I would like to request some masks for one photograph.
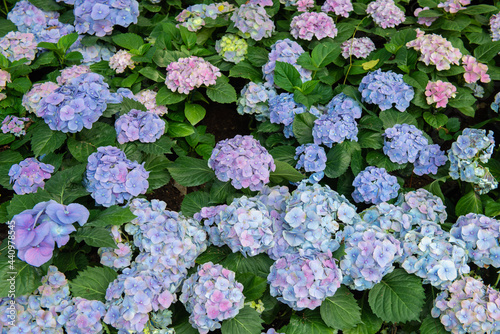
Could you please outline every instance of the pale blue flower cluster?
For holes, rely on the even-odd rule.
[[[481,267],[486,267],[490,265],[496,267],[500,267],[500,248],[499,244],[500,230],[500,221],[481,214],[470,213],[464,216],[460,216],[449,232],[456,238],[465,242],[468,251],[468,255],[475,264]]]
[[[131,109],[128,113],[120,116],[115,123],[115,127],[117,134],[117,139],[120,144],[137,140],[143,143],[151,143],[161,138],[165,131],[165,122],[156,114],[135,109]]]
[[[421,151],[428,145],[428,140],[423,135],[422,131],[418,129],[413,125],[403,124],[397,124],[392,127],[385,130],[384,137],[384,143],[383,152],[389,157],[391,161],[400,164],[409,163],[407,162],[414,163],[417,159]]]
[[[114,54],[116,49],[113,45],[101,43],[101,41],[96,42],[91,45],[83,45],[81,41],[85,35],[79,35],[77,41],[70,47],[69,52],[77,52],[81,53],[83,57],[82,64],[85,65],[90,65],[102,61],[109,61]]]
[[[190,31],[196,32],[202,28],[206,24],[205,19],[210,19],[215,20],[218,18],[228,19],[228,15],[224,15],[233,11],[235,6],[226,2],[221,3],[201,4],[192,5],[181,11],[175,18],[177,22],[181,22],[176,27],[182,26],[186,27]]]
[[[133,249],[130,242],[123,240],[121,233],[120,227],[114,224],[110,229],[110,233],[116,243],[117,248],[107,247],[102,247],[98,249],[98,254],[101,259],[100,263],[106,266],[116,270],[130,266],[132,259],[133,254],[132,253]]]
[[[500,100],[500,92],[495,95],[494,100],[491,105],[491,109],[497,113],[499,112]]]
[[[44,180],[49,179],[54,171],[54,166],[40,162],[35,158],[28,158],[16,164],[13,164],[9,170],[8,175],[11,178],[9,183],[13,184],[13,189],[17,195],[21,195],[38,192],[38,188],[44,189],[45,184]]]
[[[403,237],[412,227],[412,216],[404,212],[404,211],[401,207],[386,203],[387,202],[382,202],[365,210],[360,214],[363,220],[370,226],[375,226],[380,228],[384,231],[392,234],[396,237],[399,238]]]
[[[295,153],[294,159],[297,160],[296,169],[304,168],[305,172],[322,172],[326,167],[326,163],[327,159],[326,154],[324,148],[316,144],[304,144],[297,147]]]
[[[250,38],[256,41],[259,41],[264,38],[270,38],[275,29],[275,26],[273,21],[262,6],[256,4],[246,3],[237,8],[231,17],[231,19],[234,23],[234,27],[238,29],[241,36],[245,38]]]
[[[294,137],[293,130],[293,122],[296,114],[300,114],[306,112],[307,110],[305,106],[294,101],[294,95],[291,93],[282,93],[269,99],[269,116],[271,123],[279,124],[283,124],[285,126],[283,131],[286,138]]]
[[[87,190],[95,200],[97,204],[109,207],[117,204],[121,204],[141,194],[145,194],[148,188],[149,184],[147,180],[149,176],[149,172],[145,170],[144,165],[127,159],[125,153],[116,147],[110,146],[99,147],[96,152],[91,154],[88,158],[85,181]]]
[[[443,166],[448,160],[447,156],[446,156],[444,151],[441,150],[438,144],[432,145],[427,145],[420,151],[418,156],[414,163],[414,168],[413,172],[417,175],[432,174],[437,174],[438,168],[439,166]]]
[[[228,206],[224,204],[212,207],[203,207],[200,212],[197,212],[193,217],[198,221],[203,223],[203,228],[208,235],[209,241],[214,245],[220,247],[224,246],[226,244],[224,240],[221,239],[221,234],[219,228],[218,228],[221,223],[221,216],[219,213],[224,210]]]
[[[101,323],[101,320],[104,316],[106,312],[105,306],[101,301],[93,300],[89,300],[79,297],[77,297],[72,300],[73,303],[67,306],[62,310],[60,315],[57,319],[58,323],[65,323],[64,327],[67,333],[100,333],[103,331],[103,327]]]
[[[264,121],[269,118],[269,108],[268,104],[269,100],[275,97],[277,93],[273,85],[268,83],[257,83],[251,82],[244,86],[240,94],[240,98],[238,100],[237,110],[240,115],[247,114],[254,115],[258,121]]]
[[[359,90],[362,96],[362,101],[365,102],[378,105],[381,110],[384,110],[392,108],[394,103],[395,108],[402,112],[408,108],[414,96],[414,89],[403,81],[403,75],[395,73],[391,71],[384,72],[380,69],[376,70],[376,71],[368,73],[362,80],[359,86]]]
[[[424,189],[417,189],[419,190],[409,192],[405,194],[401,194],[397,201],[396,205],[400,206],[404,212],[412,217],[412,225],[419,225],[424,221],[430,221],[439,224],[441,224],[445,222],[447,218],[446,208],[441,199]]]
[[[293,65],[299,72],[301,76],[302,81],[305,82],[311,80],[312,72],[303,68],[299,65],[297,65],[297,60],[300,55],[304,53],[304,49],[296,42],[289,39],[285,39],[283,40],[279,40],[271,46],[271,50],[269,54],[269,59],[267,63],[262,67],[264,78],[265,80],[272,85],[274,84],[274,72],[276,65],[276,61],[285,62]]]
[[[379,168],[372,166],[368,166],[356,176],[353,182],[355,189],[352,195],[353,199],[357,203],[363,202],[369,204],[377,204],[389,201],[389,200],[398,196],[398,191],[400,187],[395,176],[388,174],[385,168]]]
[[[206,334],[211,331],[221,327],[221,321],[235,317],[244,306],[243,285],[235,280],[235,274],[234,272],[224,268],[220,265],[209,262],[199,266],[197,272],[190,276],[184,283],[182,287],[182,293],[179,299],[183,303],[190,314],[189,321],[201,334]]]
[[[448,157],[450,161],[450,168],[449,173],[452,178],[468,182],[473,183],[476,191],[480,194],[484,194],[498,187],[498,182],[491,174],[488,167],[483,166],[491,157],[495,143],[493,136],[493,132],[490,130],[486,136],[486,130],[478,129],[466,128],[453,144],[450,150],[448,150]]]

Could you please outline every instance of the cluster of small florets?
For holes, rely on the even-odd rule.
[[[464,55],[462,58],[462,65],[465,70],[464,78],[467,83],[475,83],[479,81],[483,83],[487,83],[491,81],[490,77],[487,73],[488,68],[487,64],[479,63],[475,57],[468,55]]]
[[[238,135],[233,138],[219,141],[214,149],[210,158],[207,163],[215,172],[218,179],[224,182],[231,180],[231,184],[237,189],[246,188],[250,188],[250,190],[261,190],[265,184],[269,183],[270,172],[276,169],[273,158],[261,144],[251,136],[244,136]]]
[[[311,79],[312,72],[303,68],[299,65],[296,64],[299,57],[305,50],[297,43],[288,39],[278,41],[272,45],[271,50],[269,54],[269,59],[267,63],[263,66],[264,79],[271,84],[274,84],[274,72],[277,61],[285,62],[293,65],[299,72],[301,76],[301,79],[303,82],[308,81]]]
[[[440,35],[434,34],[426,34],[418,29],[417,30],[417,38],[414,40],[407,43],[406,47],[410,48],[411,47],[422,53],[419,59],[427,65],[435,65],[437,70],[437,71],[448,70],[451,68],[451,64],[459,65],[462,54],[458,48],[453,47],[451,43]]]
[[[467,8],[463,6],[469,5],[471,1],[469,0],[447,0],[438,4],[438,8],[443,8],[444,11],[455,14],[461,10],[463,10]]]
[[[225,241],[221,239],[221,234],[219,228],[220,223],[221,225],[221,217],[220,213],[228,206],[224,204],[225,205],[221,205],[210,207],[203,207],[198,213],[194,214],[193,218],[203,223],[203,228],[208,235],[209,240],[214,246],[221,247],[225,245]]]
[[[99,147],[96,152],[89,156],[86,173],[86,185],[87,191],[91,192],[91,196],[95,199],[96,203],[108,207],[118,204],[121,204],[141,194],[145,194],[149,184],[147,180],[149,172],[145,170],[144,165],[128,160],[124,152],[117,148],[112,146]]]
[[[293,18],[290,25],[290,32],[293,37],[297,39],[311,40],[314,36],[319,40],[327,37],[334,38],[337,34],[338,31],[332,18],[324,13],[306,12]]]
[[[60,86],[50,81],[43,83],[35,83],[29,92],[23,95],[22,104],[28,112],[34,113],[38,116],[37,110],[39,110],[42,99],[52,93],[56,89]]]
[[[232,34],[225,34],[221,39],[216,41],[215,48],[219,55],[226,61],[234,63],[238,63],[244,59],[247,53],[248,44],[247,44],[246,40]]]
[[[363,37],[361,38],[352,38],[342,43],[341,47],[342,49],[342,56],[346,59],[352,56],[363,59],[367,57],[370,53],[376,49],[375,45],[372,40],[368,37]]]
[[[424,26],[430,27],[434,21],[438,19],[437,17],[418,17],[419,13],[425,10],[429,10],[431,8],[427,7],[422,7],[424,8],[419,8],[415,9],[414,14],[415,17],[417,17],[417,23],[421,25],[426,25]]]
[[[355,189],[352,195],[354,201],[358,203],[363,202],[369,204],[378,204],[382,202],[386,202],[393,198],[397,198],[400,187],[396,177],[389,174],[387,172],[384,168],[379,168],[372,166],[368,166],[365,170],[359,173],[355,178],[353,182]]]
[[[404,212],[404,211],[401,207],[386,203],[387,202],[382,202],[365,210],[360,214],[363,220],[370,226],[375,226],[380,228],[384,231],[393,234],[397,239],[402,237],[412,228],[412,216]]]
[[[13,188],[17,195],[22,195],[37,192],[38,188],[44,189],[45,179],[49,179],[54,171],[54,166],[40,162],[35,158],[27,158],[19,163],[11,166],[8,174],[10,177],[10,183],[14,183]]]
[[[460,179],[467,182],[474,183],[476,189],[480,194],[484,194],[497,187],[498,183],[490,173],[488,167],[484,167],[483,164],[486,164],[492,155],[495,143],[493,136],[493,132],[490,130],[486,136],[486,130],[478,129],[466,128],[453,144],[451,148],[448,152],[448,157],[450,161],[450,166],[449,175],[454,179]]]
[[[500,267],[500,249],[498,240],[500,235],[500,221],[481,214],[470,213],[464,216],[460,216],[449,232],[456,238],[465,242],[469,256],[475,264],[481,267],[491,265],[495,267]]]
[[[404,236],[403,243],[404,253],[402,262],[402,266],[408,273],[412,273],[424,279],[423,284],[429,283],[438,288],[444,289],[458,277],[468,273],[471,270],[467,264],[468,258],[466,247],[463,241],[456,239],[447,232],[443,231],[439,225],[433,222],[421,222],[417,229],[410,231]]]
[[[83,45],[81,41],[84,35],[79,35],[77,41],[70,47],[69,52],[77,52],[81,53],[83,57],[82,64],[86,65],[90,65],[98,62],[102,60],[107,62],[113,56],[116,50],[114,46],[107,44],[102,43],[98,41],[98,42],[88,46]]]
[[[469,334],[494,333],[498,331],[498,320],[500,316],[500,293],[489,286],[485,286],[482,281],[471,277],[465,277],[454,282],[445,290],[438,294],[434,302],[434,306],[431,311],[432,316],[436,318],[440,317],[441,322],[447,331],[456,334]]]
[[[431,145],[427,145],[422,151],[420,151],[418,156],[414,163],[414,168],[413,172],[417,175],[421,176],[427,174],[437,174],[438,167],[445,165],[448,159],[444,151],[443,152],[438,144]]]
[[[137,140],[143,143],[151,143],[161,138],[165,131],[165,122],[156,114],[135,109],[131,109],[128,113],[120,116],[115,123],[115,127],[117,134],[117,139],[120,144]]]
[[[123,73],[127,68],[131,69],[131,70],[135,68],[135,63],[132,59],[132,55],[129,51],[125,50],[120,50],[112,56],[109,60],[109,64],[110,68],[116,71],[116,73]]]
[[[283,124],[285,126],[283,131],[286,138],[294,137],[293,128],[293,122],[296,114],[299,114],[307,111],[305,106],[301,104],[297,104],[294,99],[294,95],[291,93],[282,93],[269,99],[269,116],[271,123],[279,124]]]
[[[465,82],[464,87],[467,87],[471,89],[474,96],[478,98],[482,98],[484,95],[485,90],[484,89],[482,86],[477,83],[466,83]]]
[[[248,0],[247,3],[259,5],[263,7],[268,6],[273,6],[273,1],[271,0]]]
[[[349,16],[349,12],[353,11],[353,6],[351,2],[351,0],[326,0],[324,4],[322,5],[321,10],[324,12],[329,13],[327,12],[332,12],[336,15],[340,16],[347,17]]]
[[[198,267],[198,271],[187,279],[182,286],[182,293],[179,300],[185,305],[187,311],[191,313],[189,319],[190,323],[198,330],[200,334],[204,334],[221,327],[221,321],[235,317],[244,305],[243,285],[235,280],[235,273],[219,265],[208,262]]]
[[[402,255],[401,243],[393,236],[384,232],[379,228],[361,223],[354,226],[349,226],[344,230],[345,240],[345,255],[341,258],[340,265],[343,275],[343,279],[342,283],[355,290],[364,290],[369,289],[381,281],[384,276],[394,270],[394,262],[398,260]]]
[[[61,70],[61,74],[57,77],[56,82],[57,80],[57,84],[62,85],[68,83],[74,78],[78,77],[83,74],[90,73],[91,71],[89,66],[85,65],[73,65],[73,66],[65,68],[66,69]]]
[[[181,22],[176,26],[182,26],[186,27],[190,31],[195,32],[202,28],[205,24],[205,18],[209,18],[215,20],[219,15],[228,13],[234,10],[234,6],[225,1],[221,3],[205,4],[198,4],[190,6],[182,11],[179,15],[175,18],[177,22]]]
[[[297,11],[300,12],[307,12],[310,8],[314,7],[314,0],[280,0],[280,4],[281,3],[285,5],[285,7],[293,6],[297,7]]]
[[[108,267],[112,268],[116,270],[130,266],[132,258],[132,248],[129,243],[124,241],[121,235],[120,227],[113,225],[110,230],[111,235],[116,243],[118,248],[102,247],[98,249],[98,253],[101,258],[100,263]]]
[[[72,303],[64,308],[57,319],[57,323],[64,323],[64,326],[67,333],[100,333],[103,329],[101,322],[101,320],[106,313],[105,305],[101,302],[96,300],[88,300],[80,297],[72,298]]]
[[[2,124],[1,129],[4,134],[13,134],[17,137],[23,136],[26,134],[25,127],[25,122],[31,121],[30,120],[30,119],[26,117],[20,117],[9,115],[2,121]]]
[[[60,204],[53,200],[46,202],[41,202],[36,205],[30,210],[26,210],[15,216],[12,220],[15,222],[14,229],[16,237],[14,241],[15,246],[18,250],[18,257],[29,264],[38,267],[50,260],[57,242],[58,249],[67,244],[70,238],[69,234],[76,230],[72,223],[78,222],[81,227],[86,223],[89,217],[89,212],[84,206],[75,203],[67,205]]]
[[[393,28],[398,25],[405,21],[405,16],[404,11],[399,8],[394,2],[393,0],[377,0],[368,4],[366,11],[373,19],[375,23],[384,29],[389,28]]]
[[[431,105],[436,102],[436,108],[442,108],[446,107],[449,99],[455,97],[457,89],[452,83],[448,82],[444,82],[440,80],[435,81],[428,81],[425,92],[427,104]]]
[[[150,90],[143,90],[138,93],[134,96],[136,100],[145,106],[148,111],[148,112],[156,114],[159,116],[161,116],[168,113],[168,109],[166,106],[158,105],[157,106],[156,99],[157,92]]]
[[[245,38],[252,38],[253,40],[258,41],[264,38],[270,38],[275,29],[274,23],[262,6],[254,4],[243,4],[235,11],[231,17],[231,19],[234,23],[234,27],[238,29],[241,36]]]
[[[494,100],[491,105],[491,109],[497,113],[499,112],[500,102],[500,92],[495,95]]]
[[[490,23],[491,37],[493,41],[497,41],[500,40],[500,13],[491,16],[489,22]]]
[[[297,147],[295,151],[295,155],[294,159],[297,160],[296,169],[304,168],[305,172],[322,172],[326,167],[326,163],[327,159],[326,154],[324,148],[316,144],[304,144]]]
[[[359,90],[362,96],[362,101],[365,102],[378,105],[381,110],[385,110],[393,107],[395,103],[395,108],[402,112],[408,108],[414,96],[414,88],[404,82],[403,75],[395,73],[391,71],[383,72],[379,69],[364,76],[359,86]]]
[[[268,83],[258,83],[250,82],[244,86],[240,94],[240,98],[238,100],[237,110],[240,115],[247,114],[254,115],[258,121],[263,121],[269,118],[269,110],[268,101],[276,96],[276,91],[272,84]]]
[[[335,263],[330,251],[323,253],[316,253],[311,256],[305,257],[295,253],[287,254],[280,258],[272,265],[267,279],[270,286],[270,294],[293,309],[299,311],[306,308],[313,309],[321,305],[322,301],[328,297],[333,296],[342,283],[342,273]]]
[[[25,58],[28,60],[28,64],[35,59],[36,54],[37,50],[37,43],[35,39],[35,35],[31,33],[24,33],[16,31],[17,32],[11,31],[0,39],[0,53],[12,62],[18,60]]]
[[[218,68],[202,58],[194,56],[185,58],[180,58],[178,61],[170,63],[167,67],[167,75],[165,83],[169,89],[174,92],[178,91],[180,93],[187,94],[194,89],[204,85],[206,86],[215,85],[217,78],[221,76],[221,72]]]
[[[53,91],[41,100],[36,116],[42,117],[51,130],[75,133],[81,131],[84,127],[91,130],[93,122],[94,124],[106,109],[108,100],[110,97],[109,86],[104,81],[104,77],[95,73],[86,73],[72,79]]]
[[[396,204],[398,205],[403,209],[404,213],[412,216],[412,225],[419,225],[423,221],[430,221],[439,224],[445,223],[447,217],[446,208],[441,199],[424,189],[417,189],[419,190],[409,192],[403,195],[401,194]]]

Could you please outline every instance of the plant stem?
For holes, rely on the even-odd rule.
[[[353,65],[352,58],[352,52],[350,52],[349,61],[349,67],[346,74],[344,79],[343,84],[346,84],[347,78],[351,69]],[[351,44],[351,51],[354,41],[354,37],[361,24],[366,17],[364,17],[358,24],[356,27],[354,32],[353,32]]]

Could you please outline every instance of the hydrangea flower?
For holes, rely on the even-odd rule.
[[[141,91],[134,96],[136,100],[142,104],[147,108],[148,112],[161,116],[168,113],[168,109],[166,106],[158,105],[157,106],[156,100],[157,92],[150,90],[145,89]]]
[[[22,104],[29,113],[34,113],[39,116],[37,112],[39,109],[41,100],[50,94],[60,86],[50,81],[43,83],[36,83],[32,86],[31,90],[24,94],[22,101]]]
[[[500,100],[500,92],[495,95],[494,100],[491,105],[491,109],[497,113],[499,112]]]
[[[475,57],[468,55],[464,55],[462,58],[462,65],[465,70],[464,78],[467,83],[474,83],[478,81],[483,83],[487,83],[491,81],[490,77],[487,73],[488,68],[487,64],[479,63]]]
[[[496,14],[491,16],[489,21],[490,25],[491,37],[493,41],[497,41],[500,40],[500,13]]]
[[[70,240],[69,234],[77,229],[72,225],[77,221],[81,227],[86,223],[89,217],[89,212],[84,206],[74,203],[67,205],[60,204],[53,200],[46,202],[41,202],[35,205],[32,209],[24,211],[13,217],[15,236],[14,244],[18,251],[18,257],[32,266],[39,267],[51,259],[56,242],[59,249],[66,244]]]
[[[360,214],[362,218],[367,224],[369,226],[374,226],[381,229],[387,233],[391,233],[398,239],[404,236],[411,229],[413,220],[412,216],[404,211],[401,207],[386,203],[387,202],[382,202],[365,210]]]
[[[404,82],[403,75],[395,73],[391,71],[384,72],[380,69],[379,69],[364,76],[359,86],[359,90],[362,96],[362,101],[368,103],[378,105],[381,110],[386,110],[392,108],[394,103],[395,108],[402,112],[408,108],[414,96],[414,88]]]
[[[248,45],[245,39],[239,38],[238,36],[231,34],[225,34],[221,39],[216,41],[215,48],[218,54],[223,57],[224,60],[229,62],[236,63],[236,64],[245,59],[247,52]]]
[[[255,4],[259,5],[263,7],[268,6],[273,6],[273,1],[271,0],[250,0],[247,2],[251,4]]]
[[[327,13],[332,12],[336,15],[340,16],[347,17],[349,16],[349,12],[353,11],[353,6],[351,2],[351,0],[326,0],[322,6],[321,9],[322,11]]]
[[[397,26],[405,21],[405,16],[404,11],[399,8],[394,2],[393,0],[377,0],[369,3],[365,13],[369,14],[372,17],[375,23],[384,29],[389,28],[393,28]]]
[[[421,25],[426,25],[424,26],[430,27],[431,26],[433,22],[437,20],[437,17],[419,17],[419,13],[425,10],[429,10],[431,8],[427,7],[419,8],[415,9],[414,14],[415,17],[417,17],[417,23]]]
[[[58,76],[56,80],[58,85],[63,85],[69,83],[72,79],[77,77],[83,74],[90,73],[91,71],[89,66],[85,65],[73,65],[73,66],[65,68],[66,69],[61,70],[61,74]]]
[[[307,12],[310,8],[314,7],[314,0],[280,0],[280,3],[285,5],[285,7],[295,6],[296,7],[298,12]]]
[[[203,223],[203,228],[208,235],[210,242],[217,247],[221,247],[225,245],[225,241],[221,237],[221,233],[218,226],[222,223],[221,218],[220,212],[224,211],[227,206],[226,204],[212,207],[203,207],[200,212],[197,212],[193,217],[198,221]]]
[[[81,53],[83,57],[82,64],[85,65],[90,65],[96,63],[100,61],[109,61],[114,54],[116,49],[113,45],[106,44],[99,42],[93,44],[89,46],[83,45],[81,41],[84,35],[79,35],[77,41],[70,47],[69,52],[77,52]]]
[[[450,98],[455,98],[457,89],[452,83],[448,82],[444,82],[440,80],[435,81],[428,81],[425,92],[427,104],[431,105],[436,102],[436,108],[445,108]]]
[[[342,273],[338,268],[330,252],[324,253],[317,253],[309,257],[305,257],[298,254],[287,254],[280,258],[272,265],[267,279],[270,286],[270,294],[293,309],[299,311],[306,308],[310,309],[314,309],[321,305],[322,301],[328,297],[333,296],[341,284],[343,278]]]
[[[297,65],[297,60],[300,55],[304,53],[304,49],[297,43],[288,39],[279,40],[271,46],[271,50],[269,54],[269,59],[267,63],[262,67],[264,78],[265,80],[272,85],[274,84],[274,72],[277,61],[285,62],[293,65],[299,72],[301,76],[301,79],[303,82],[311,80],[312,76],[312,71],[304,69],[299,65]]]
[[[270,38],[275,29],[274,23],[263,7],[258,5],[249,3],[241,5],[238,9],[237,8],[231,17],[231,19],[234,23],[234,27],[238,29],[241,36],[245,38],[251,38],[256,41],[259,41],[264,38]]]
[[[294,95],[291,93],[282,93],[269,99],[269,116],[271,123],[279,124],[283,124],[285,126],[283,131],[286,138],[289,138],[294,136],[292,127],[295,115],[301,113],[306,112],[306,107],[301,104],[297,104],[294,99]]]
[[[206,86],[215,85],[217,78],[221,76],[221,72],[218,68],[202,58],[194,56],[182,58],[175,62],[171,62],[167,67],[167,74],[165,83],[171,91],[187,94],[194,89],[204,85]]]
[[[443,8],[444,11],[455,14],[461,10],[463,10],[467,8],[463,6],[469,5],[471,1],[469,0],[447,0],[438,4],[438,8]]]
[[[115,127],[117,134],[117,139],[120,144],[137,140],[143,143],[151,143],[161,138],[165,131],[165,122],[156,114],[135,109],[131,109],[128,113],[120,116],[115,123]]]
[[[89,300],[79,297],[77,297],[72,300],[73,303],[63,308],[60,315],[57,319],[58,323],[64,321],[65,329],[67,333],[100,333],[103,329],[101,322],[101,320],[104,316],[106,312],[105,306],[101,301],[93,300]]]
[[[4,36],[5,37],[0,38],[0,53],[12,62],[25,58],[28,60],[27,64],[30,64],[35,58],[37,51],[37,43],[35,39],[35,35],[31,33],[24,33],[17,31],[11,31]]]
[[[180,299],[190,313],[189,322],[202,334],[206,334],[211,331],[221,327],[220,322],[226,319],[234,318],[239,312],[244,305],[243,285],[235,280],[235,273],[218,265],[214,265],[211,261],[199,266],[196,273],[190,276],[183,284]]]
[[[220,141],[217,143],[208,161],[208,166],[214,170],[218,179],[224,182],[231,180],[231,184],[237,189],[248,188],[253,191],[262,189],[265,184],[269,183],[269,178],[270,172],[275,170],[276,166],[272,157],[262,145],[255,139],[251,136],[244,136],[238,135],[233,138]]]
[[[1,127],[2,133],[7,134],[13,134],[17,137],[23,136],[26,134],[25,127],[25,122],[31,121],[30,120],[30,119],[26,117],[18,117],[10,115],[9,115],[5,117],[6,118],[2,121],[2,125]]]
[[[346,60],[352,56],[363,59],[367,57],[370,53],[376,49],[375,45],[371,39],[367,37],[360,38],[352,38],[342,43],[341,47],[342,49],[342,55]]]
[[[472,94],[476,97],[479,98],[483,98],[484,94],[485,91],[483,87],[476,83],[465,83],[464,86],[469,88],[472,90]]]
[[[451,43],[440,35],[434,34],[426,34],[418,29],[417,29],[417,38],[414,40],[407,43],[406,46],[408,48],[412,47],[416,50],[422,52],[419,60],[423,62],[427,65],[435,65],[437,70],[437,71],[448,70],[451,68],[451,64],[459,65],[462,54],[458,48],[453,47]]]
[[[417,175],[432,174],[437,174],[438,167],[445,165],[448,159],[444,151],[441,150],[438,144],[432,145],[427,145],[420,151],[418,156],[414,163],[414,168],[413,172]]]
[[[237,110],[240,115],[247,114],[254,115],[258,121],[263,121],[269,118],[269,101],[277,95],[276,91],[272,84],[268,83],[258,83],[250,82],[244,86],[240,94],[240,98],[238,100]]]
[[[312,40],[313,36],[320,40],[327,37],[334,38],[337,34],[338,31],[332,18],[327,15],[328,14],[322,13],[306,12],[292,18],[290,26],[290,32],[293,37],[297,39]]]
[[[326,167],[326,162],[327,160],[326,153],[323,147],[315,144],[304,144],[297,147],[295,151],[295,155],[294,159],[297,160],[296,169],[304,168],[305,172],[322,172]]]
[[[387,172],[384,168],[380,168],[369,166],[356,176],[353,182],[355,189],[352,195],[354,201],[358,203],[363,202],[370,204],[378,204],[382,202],[386,202],[393,198],[397,198],[400,187],[396,177],[389,174]]]
[[[285,334],[283,333],[278,333],[275,329],[271,328],[266,332],[262,332],[261,334]]]
[[[131,245],[127,242],[123,240],[120,229],[117,225],[113,225],[110,230],[110,233],[116,243],[118,248],[106,247],[102,247],[98,249],[98,254],[101,258],[100,263],[108,267],[112,268],[116,270],[130,266],[132,258],[132,249]]]
[[[92,124],[95,123],[106,109],[108,100],[111,96],[108,88],[108,84],[104,82],[104,77],[95,73],[84,73],[72,79],[53,91],[41,100],[37,114],[38,116],[43,118],[51,130],[74,133],[81,131],[84,127],[88,129],[92,129]]]
[[[383,135],[384,139],[384,144],[383,151],[390,159],[393,163],[403,164],[408,162],[413,163],[417,160],[421,151],[428,146],[428,140],[423,135],[422,131],[418,129],[413,125],[403,124],[397,124],[390,128],[386,129]]]
[[[439,224],[443,224],[446,220],[447,216],[446,209],[441,199],[424,189],[417,189],[419,190],[409,192],[405,194],[401,194],[396,204],[402,208],[404,212],[412,217],[412,224],[416,225],[420,225],[422,222],[429,221]]]
[[[0,91],[6,88],[7,84],[12,82],[10,73],[8,71],[2,70],[0,68]]]
[[[54,171],[54,166],[40,162],[35,158],[27,158],[19,163],[12,165],[9,171],[10,181],[16,194],[21,195],[37,192],[38,188],[44,189],[45,179],[49,179]]]
[[[120,50],[112,56],[109,60],[109,64],[110,68],[116,71],[116,73],[122,73],[126,70],[127,66],[131,70],[135,68],[135,63],[132,59],[132,55],[129,51],[125,50]]]
[[[205,19],[209,18],[214,20],[221,16],[224,17],[224,14],[232,12],[235,7],[227,2],[221,2],[223,3],[202,4],[198,4],[190,6],[185,9],[175,18],[177,22],[181,22],[176,27],[182,26],[186,27],[190,31],[195,32],[202,28],[205,24]]]
[[[117,148],[112,146],[99,147],[96,152],[91,154],[88,158],[85,180],[87,191],[91,192],[91,196],[95,199],[96,203],[108,207],[118,204],[121,204],[141,194],[145,194],[149,184],[147,180],[149,172],[145,170],[144,165],[128,160],[124,152]]]

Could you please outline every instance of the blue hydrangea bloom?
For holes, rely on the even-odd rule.
[[[294,119],[296,114],[300,114],[306,112],[307,110],[305,106],[294,101],[294,97],[292,93],[282,93],[274,97],[269,100],[269,115],[271,123],[280,124],[285,125],[284,132],[285,137],[289,138],[294,136],[292,127]]]
[[[353,184],[355,190],[352,194],[354,201],[358,203],[363,202],[370,204],[378,204],[382,202],[386,202],[393,198],[397,197],[400,186],[397,181],[396,177],[389,174],[387,172],[384,168],[379,168],[372,166],[368,166],[365,170],[359,173],[354,179]]]
[[[441,150],[438,144],[432,145],[427,145],[420,151],[418,156],[414,163],[414,168],[413,172],[418,175],[431,174],[437,174],[438,167],[442,166],[446,163],[448,159],[444,151]]]
[[[324,148],[318,145],[314,144],[304,144],[297,147],[295,153],[294,159],[298,161],[296,165],[296,169],[304,168],[305,172],[319,172],[323,171],[326,167],[326,163],[327,159],[326,154]]]
[[[212,207],[203,207],[200,212],[194,214],[193,218],[203,223],[203,228],[208,235],[210,243],[216,246],[221,247],[225,245],[224,241],[221,237],[221,233],[218,227],[221,222],[221,216],[219,213],[225,209],[228,205],[219,205]]]
[[[428,141],[423,135],[422,131],[418,129],[413,125],[403,124],[396,124],[396,125],[385,130],[384,137],[384,143],[383,152],[389,157],[392,162],[400,164],[408,163],[409,162],[414,163],[419,156],[421,150],[427,147]]]
[[[413,219],[412,216],[404,212],[403,208],[384,202],[382,202],[367,209],[360,213],[360,215],[365,222],[370,226],[375,226],[380,228],[387,233],[391,233],[397,238],[403,237],[412,227],[412,223]]]
[[[246,114],[254,115],[258,121],[263,121],[270,118],[268,101],[277,95],[276,91],[272,84],[267,83],[255,83],[251,82],[244,86],[241,92],[241,96],[238,100],[237,112],[241,115]]]
[[[497,113],[499,112],[500,98],[500,92],[495,95],[494,102],[492,102],[491,107],[491,109]]]
[[[445,222],[447,218],[446,208],[441,199],[424,189],[417,189],[419,190],[409,192],[405,194],[401,194],[397,200],[396,205],[401,207],[405,213],[411,216],[413,225],[419,225],[428,221],[435,222],[433,223],[441,224]]]
[[[161,138],[165,131],[165,122],[156,114],[135,109],[131,109],[128,113],[120,116],[115,123],[115,127],[117,134],[117,139],[120,144],[123,144],[127,142],[138,140],[143,143],[151,143]]]
[[[276,65],[276,61],[286,62],[293,65],[299,72],[301,76],[302,81],[305,82],[311,80],[312,75],[312,71],[304,69],[299,65],[297,65],[297,60],[300,55],[304,53],[304,49],[296,42],[289,39],[285,39],[283,40],[279,40],[271,46],[271,50],[269,54],[269,59],[267,63],[262,67],[263,75],[265,80],[272,85],[274,84],[274,72]]]

